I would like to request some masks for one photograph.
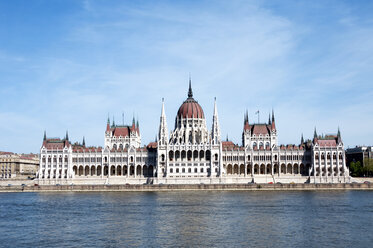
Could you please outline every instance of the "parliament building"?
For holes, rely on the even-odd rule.
[[[339,128],[337,134],[319,136],[315,128],[313,140],[304,140],[302,135],[300,145],[279,145],[275,116],[273,111],[267,123],[249,123],[249,114],[245,113],[242,134],[242,145],[237,145],[231,141],[223,141],[221,137],[217,105],[215,98],[211,130],[207,129],[205,114],[198,102],[194,99],[190,79],[187,98],[180,107],[176,115],[174,128],[170,133],[167,124],[164,101],[162,103],[159,130],[156,141],[142,147],[139,123],[133,120],[131,125],[117,125],[108,118],[105,134],[104,147],[85,146],[84,138],[82,143],[71,143],[67,132],[64,138],[48,138],[45,132],[40,152],[40,164],[38,176],[39,184],[218,184],[241,183],[346,183],[351,181],[346,163],[344,148]]]

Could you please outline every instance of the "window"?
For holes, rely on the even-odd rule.
[[[201,167],[200,172],[203,173],[204,171],[203,167],[202,169]]]

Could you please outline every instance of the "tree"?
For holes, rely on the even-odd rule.
[[[363,167],[361,165],[360,161],[356,162],[351,162],[350,165],[350,172],[351,176],[355,177],[359,177],[363,175],[364,174]]]
[[[373,159],[371,158],[364,158],[364,163],[363,170],[365,175],[368,176],[373,176]]]

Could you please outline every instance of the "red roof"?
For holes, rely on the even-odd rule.
[[[259,134],[263,135],[270,134],[270,125],[264,124],[254,124],[252,130],[252,134],[259,135]]]
[[[201,106],[199,105],[197,101],[196,101],[192,98],[188,98],[180,107],[178,111],[177,116],[180,118],[204,118],[204,113]]]
[[[61,150],[65,147],[69,147],[70,146],[70,142],[67,140],[62,140],[58,138],[54,138],[50,139],[47,139],[43,141],[43,146],[48,149],[56,149]]]
[[[337,145],[336,140],[334,139],[330,140],[332,139],[319,139],[317,143],[318,143],[320,147],[336,147]]]
[[[147,146],[148,150],[150,148],[156,149],[154,148],[157,148],[157,142],[150,142]]]
[[[140,134],[139,127],[135,127],[137,126],[133,124],[132,126],[115,126],[109,129],[110,132],[111,130],[112,135],[116,137],[129,137],[131,132],[137,132],[135,133]]]
[[[130,132],[129,127],[127,126],[125,127],[115,127],[113,131],[113,136],[119,137],[120,136],[124,137],[129,136]]]
[[[236,144],[235,144],[231,141],[223,141],[222,144],[222,148],[228,150],[228,149],[233,150],[231,149],[236,150],[244,150],[244,147],[239,146]]]

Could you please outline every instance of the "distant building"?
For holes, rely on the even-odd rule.
[[[41,165],[39,170],[38,177],[41,183],[71,182],[80,183],[128,183],[135,184],[150,183],[181,184],[216,183],[244,183],[253,182],[264,183],[291,182],[330,183],[350,182],[350,177],[345,161],[345,152],[340,132],[330,135],[318,136],[315,129],[313,140],[304,141],[302,136],[300,145],[278,145],[278,132],[273,110],[266,123],[250,123],[248,113],[244,117],[244,121],[241,146],[229,141],[222,141],[216,100],[214,106],[211,131],[207,128],[205,114],[198,102],[194,99],[190,80],[188,96],[179,108],[176,116],[174,128],[170,133],[167,124],[164,100],[162,104],[158,136],[156,141],[142,147],[139,123],[133,119],[132,125],[117,125],[108,119],[105,134],[104,147],[86,147],[85,142],[72,144],[69,140],[67,133],[64,139],[54,138],[47,138],[45,133],[40,153]]]
[[[0,178],[6,179],[13,178],[20,178],[35,177],[39,169],[39,156],[36,154],[17,154],[9,152],[0,152]]]
[[[364,159],[369,158],[373,158],[373,147],[371,146],[357,146],[354,148],[350,148],[346,149],[346,157],[347,165],[350,166],[350,163],[353,162],[360,162],[361,165],[364,166]]]

